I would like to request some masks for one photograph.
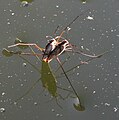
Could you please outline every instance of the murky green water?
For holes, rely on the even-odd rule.
[[[85,105],[85,111],[81,112],[74,110],[73,103],[78,101],[73,96],[69,98],[64,100],[58,98],[58,103],[62,106],[62,110],[56,103],[56,99],[52,99],[47,90],[44,90],[41,82],[37,83],[37,85],[31,90],[29,94],[19,101],[17,105],[12,103],[21,96],[39,79],[40,75],[35,69],[24,60],[19,57],[20,56],[15,55],[11,57],[5,57],[0,53],[0,114],[0,120],[35,120],[44,119],[46,120],[51,119],[55,120],[59,119],[66,120],[71,120],[75,118],[75,120],[79,120],[79,118],[85,120],[89,119],[96,120],[119,120],[119,82],[118,78],[119,68],[119,57],[118,53],[119,39],[119,0],[91,0],[83,5],[80,0],[58,0],[60,1],[52,0],[35,0],[25,7],[21,4],[19,0],[1,0],[0,7],[0,14],[1,18],[0,25],[0,51],[2,52],[3,48],[7,48],[7,46],[12,45],[17,37],[29,43],[36,43],[43,48],[47,43],[46,35],[53,36],[53,32],[54,32],[58,25],[60,26],[57,34],[61,32],[62,29],[78,15],[80,15],[82,11],[91,10],[83,14],[75,23],[71,25],[71,29],[68,34],[64,35],[71,43],[85,49],[88,48],[92,52],[96,54],[102,53],[108,50],[111,50],[111,52],[98,59],[92,61],[87,65],[83,65],[67,73],[72,83],[79,95],[83,104]],[[63,66],[66,71],[79,63],[80,59],[85,60],[86,58],[79,55],[70,53],[70,58]],[[59,72],[53,73],[56,75],[57,83],[60,87],[68,89],[69,85],[65,77],[61,76],[60,74],[62,70],[57,71]],[[39,69],[41,69],[41,62],[34,57],[28,56],[24,56]],[[53,71],[55,71],[59,66],[56,60],[53,60],[50,64]],[[67,92],[63,90],[58,91],[63,97],[67,97]],[[61,61],[64,61],[68,56],[66,53],[60,56]],[[10,49],[14,51],[18,51],[18,47]],[[27,52],[30,50],[26,49],[25,52]],[[38,52],[37,50],[34,52]]]

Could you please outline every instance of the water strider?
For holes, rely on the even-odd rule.
[[[72,44],[66,39],[63,36],[64,33],[69,30],[69,28],[72,24],[73,23],[79,18],[79,16],[76,16],[62,31],[59,36],[57,36],[53,38],[46,44],[45,48],[42,48],[37,45],[38,44],[32,43],[25,43],[21,42],[18,38],[16,39],[20,41],[16,43],[16,44],[8,46],[8,48],[15,47],[15,46],[22,47],[22,46],[25,47],[29,46],[32,52],[33,53],[25,53],[21,51],[16,52],[10,51],[6,49],[3,50],[3,54],[7,53],[8,56],[12,56],[13,54],[17,54],[21,56],[22,55],[33,55],[37,57],[39,60],[39,56],[43,57],[42,58],[41,76],[40,80],[41,79],[43,87],[45,87],[53,97],[57,97],[58,93],[57,92],[56,77],[55,79],[54,73],[53,75],[50,67],[49,64],[55,57],[58,62],[67,80],[73,91],[73,92],[78,99],[79,104],[74,104],[74,108],[80,111],[84,111],[85,109],[85,108],[82,104],[80,98],[71,81],[67,75],[67,74],[64,69],[62,65],[62,63],[59,58],[59,56],[65,52],[75,52],[75,53],[83,55],[89,57],[89,59],[85,62],[88,62],[96,58],[102,57],[101,56],[105,53],[95,56],[97,55],[90,55],[85,53],[78,49],[76,48],[78,47]],[[33,46],[38,49],[42,53],[35,53],[31,47],[32,46]],[[36,80],[36,82],[33,86],[38,82]],[[32,87],[28,90],[28,91],[32,89]],[[26,95],[25,93],[22,97]],[[83,62],[80,64],[84,64]],[[81,13],[80,17],[81,15],[82,15]],[[26,93],[28,93],[27,91]],[[39,82],[39,79],[38,80]]]

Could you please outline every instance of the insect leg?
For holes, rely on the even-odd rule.
[[[98,55],[96,56],[98,57],[92,57],[88,59],[83,62],[82,62],[75,66],[64,72],[66,72],[67,73],[80,66],[86,64],[91,61],[96,59],[100,58],[107,53],[109,53],[109,51],[107,51]]]
[[[61,63],[61,62],[57,56],[57,60],[64,74],[70,85],[74,93],[78,99],[79,101],[79,103],[82,107],[81,102],[81,101],[78,95],[78,94],[75,89],[67,75]]]
[[[33,46],[39,50],[42,51],[45,49],[39,47],[37,44],[33,43],[19,43],[12,45],[8,46],[8,48],[14,47],[17,46]]]
[[[84,11],[79,15],[74,18],[65,28],[64,27],[61,33],[59,38],[57,40],[58,42],[68,28],[80,17],[85,13],[83,12],[86,12],[90,10],[89,8],[88,10]]]

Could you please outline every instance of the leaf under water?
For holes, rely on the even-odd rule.
[[[15,54],[19,55],[23,52],[21,51],[14,52],[12,51],[7,50],[9,49],[3,48],[3,49],[2,54],[7,57],[10,57],[14,55]]]
[[[41,79],[43,87],[45,87],[53,97],[57,97],[57,92],[56,79],[52,72],[50,67],[48,63],[43,61],[42,62],[41,75]]]
[[[13,52],[8,50],[9,49],[3,48],[2,54],[7,57],[11,57],[14,53]]]
[[[85,107],[80,104],[73,104],[74,108],[78,111],[84,111],[85,109]]]

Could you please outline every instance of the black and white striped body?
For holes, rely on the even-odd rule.
[[[55,46],[55,48],[50,51],[48,51],[49,53],[45,56],[46,57],[42,59],[46,62],[50,62],[53,58],[58,56],[62,54],[64,52],[68,50],[71,50],[72,49],[71,46],[67,40],[64,40],[60,42]]]
[[[57,41],[55,39],[51,39],[53,40],[50,40],[46,46],[44,51],[43,52],[43,57],[42,58],[43,60],[47,58],[50,52],[54,50],[57,44]]]

